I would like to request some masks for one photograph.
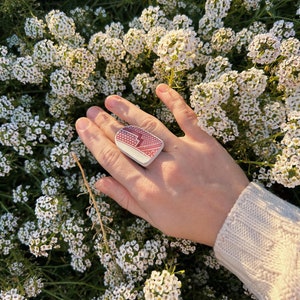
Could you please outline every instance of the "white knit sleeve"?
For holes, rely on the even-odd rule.
[[[251,182],[240,196],[230,212],[217,237],[214,247],[215,254],[219,262],[237,276],[245,285],[258,299],[283,300],[300,299],[300,210],[296,207],[279,198],[257,184]]]

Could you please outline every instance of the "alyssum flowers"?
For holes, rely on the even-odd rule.
[[[294,11],[295,21],[278,20],[266,23],[248,17],[258,11],[269,13],[278,1],[241,1],[243,12],[249,21],[238,25],[231,16],[236,10],[235,2],[230,0],[213,1],[209,0],[201,4],[188,1],[160,0],[157,6],[147,7],[127,25],[110,21],[104,8],[78,7],[68,12],[53,10],[40,17],[29,15],[24,25],[24,35],[12,35],[0,49],[0,175],[1,179],[0,232],[0,270],[4,272],[0,277],[0,299],[23,299],[35,297],[41,293],[64,293],[65,289],[54,289],[65,275],[70,281],[81,277],[75,298],[87,294],[87,289],[92,290],[90,299],[178,299],[197,289],[199,297],[226,299],[226,294],[209,284],[209,266],[202,264],[201,269],[197,264],[187,267],[194,270],[190,275],[175,271],[174,267],[184,268],[181,258],[196,251],[196,246],[190,241],[167,238],[144,221],[131,216],[124,217],[124,212],[106,197],[94,190],[97,205],[88,202],[87,190],[72,155],[76,153],[85,169],[90,186],[104,173],[76,135],[74,128],[75,119],[83,114],[88,105],[101,105],[104,98],[113,93],[121,95],[156,116],[176,133],[180,134],[171,113],[152,95],[157,83],[166,82],[181,92],[197,114],[199,126],[220,141],[248,173],[249,177],[269,185],[275,184],[290,188],[300,186],[300,42],[297,36],[299,22]],[[241,297],[242,285],[237,297],[236,286],[227,292],[230,298]],[[99,228],[99,211],[106,231],[107,241]],[[64,271],[58,267],[65,263]]]

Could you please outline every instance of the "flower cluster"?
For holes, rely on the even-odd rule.
[[[181,283],[178,279],[175,274],[170,274],[167,270],[163,270],[161,273],[156,271],[152,271],[150,278],[146,280],[145,285],[143,289],[146,300],[163,299],[169,300],[176,299],[180,299],[180,291]]]
[[[106,299],[175,299],[188,298],[199,298],[237,299],[245,293],[242,285],[219,266],[212,253],[191,241],[167,237],[153,228],[145,221],[127,214],[106,196],[93,187],[98,179],[107,175],[77,136],[74,126],[76,119],[83,115],[89,105],[103,105],[104,98],[111,94],[118,94],[155,116],[175,134],[182,134],[169,109],[157,99],[154,92],[157,85],[163,81],[178,90],[195,112],[200,127],[220,141],[252,179],[276,187],[293,189],[300,185],[300,69],[299,10],[291,0],[279,1],[244,0],[238,2],[230,0],[183,1],[177,0],[157,0],[157,6],[144,7],[139,16],[127,17],[131,10],[126,7],[118,16],[126,15],[126,20],[112,17],[117,11],[92,6],[74,7],[68,12],[55,9],[38,16],[27,16],[20,34],[12,34],[0,48],[0,267],[4,274],[0,278],[0,299],[24,299],[37,297],[42,293],[44,297]],[[227,296],[211,276],[211,269],[234,281]],[[64,282],[69,281],[75,285],[74,294],[66,297]],[[74,153],[87,174],[83,175],[74,158]],[[179,278],[175,267],[185,269],[185,275]],[[190,253],[198,259],[192,265]],[[270,18],[275,11],[283,15]]]
[[[7,213],[2,215],[1,214],[0,221],[0,253],[4,255],[8,255],[13,248],[15,247],[14,238],[15,238],[14,234],[13,234],[18,226],[17,219],[12,213]]]

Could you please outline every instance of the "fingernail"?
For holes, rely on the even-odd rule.
[[[170,88],[167,84],[159,84],[157,88],[159,92],[164,93],[168,92]]]
[[[80,131],[84,131],[88,128],[90,124],[90,120],[86,118],[81,118],[77,120],[76,125],[76,129]]]
[[[87,112],[87,114],[88,118],[95,119],[101,110],[99,107],[93,106],[94,107],[90,107]]]
[[[120,99],[122,99],[122,98],[116,95],[110,95],[112,96],[108,96],[105,100],[105,104],[106,108],[110,110],[118,104]]]

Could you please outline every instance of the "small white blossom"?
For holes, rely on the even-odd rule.
[[[248,56],[254,63],[263,64],[269,64],[275,61],[280,54],[280,42],[277,37],[269,33],[265,33],[267,34],[262,34],[256,35],[251,43],[249,44],[248,49]]]
[[[252,10],[256,10],[259,9],[261,2],[261,0],[243,0],[243,4],[248,11]]]
[[[20,294],[18,290],[14,288],[11,289],[6,291],[0,290],[0,299],[7,300],[26,300],[26,298]]]
[[[50,32],[53,36],[59,40],[69,39],[75,35],[75,25],[74,20],[66,15],[65,13],[58,10],[52,10],[45,16],[46,22]]]
[[[27,297],[31,298],[32,297],[37,297],[42,291],[42,287],[43,289],[44,285],[41,278],[36,278],[38,277],[34,276],[26,280],[24,284],[24,287]]]
[[[118,60],[123,59],[126,53],[122,40],[118,38],[109,37],[106,33],[100,32],[98,32],[91,37],[89,41],[88,48],[96,57],[102,58],[106,61],[109,62],[118,59]]]
[[[150,30],[152,27],[161,26],[165,27],[168,22],[166,18],[165,17],[165,13],[161,10],[159,6],[153,7],[154,6],[149,6],[149,7],[143,10],[139,19],[138,19],[141,24],[146,32]]]
[[[0,177],[3,177],[8,175],[12,169],[11,162],[8,156],[4,154],[0,151]]]
[[[173,19],[171,25],[170,23],[169,29],[177,30],[181,29],[188,30],[194,30],[192,23],[193,23],[191,19],[185,15],[175,15]]]
[[[300,115],[299,111],[295,111],[290,113],[288,117],[288,123],[284,124],[282,130],[285,134],[281,142],[282,147],[282,151],[277,157],[276,162],[274,166],[271,171],[273,177],[277,182],[282,184],[287,187],[293,188],[300,185],[300,121]]]
[[[4,46],[0,46],[0,81],[6,81],[11,79],[12,75],[12,71],[14,60],[14,56],[10,55],[8,52],[8,48]]]
[[[28,192],[27,192],[30,188],[30,186],[29,185],[23,186],[24,185],[20,185],[13,189],[12,194],[14,204],[15,203],[22,202],[24,203],[28,201],[29,200],[28,196]]]
[[[14,63],[13,64],[12,71],[13,69],[13,75],[16,79],[25,84],[28,83],[34,84],[38,84],[42,83],[44,76],[39,67],[38,64],[34,63],[33,59],[30,55],[25,57],[18,57]]]
[[[35,44],[32,56],[33,62],[43,69],[44,70],[49,69],[54,65],[56,64],[58,57],[57,48],[54,43],[53,41],[46,39],[41,41],[40,41]]]
[[[15,239],[15,233],[17,229],[18,225],[18,221],[19,219],[11,213],[7,213],[0,215],[0,253],[3,255],[9,255],[10,251],[16,246]]]
[[[146,98],[148,95],[152,95],[154,91],[156,86],[155,82],[155,78],[146,73],[141,73],[143,74],[137,74],[135,78],[131,81],[131,85],[133,90],[133,93],[137,95],[142,96],[142,98]]]
[[[267,86],[267,77],[262,70],[252,67],[251,69],[245,70],[238,74],[237,81],[236,81],[238,85],[239,91],[240,96],[250,98],[256,98],[260,96],[265,90]]]
[[[29,38],[36,39],[41,38],[43,37],[46,25],[44,22],[36,17],[31,17],[33,18],[26,18],[24,28],[26,36],[31,37]]]
[[[147,47],[147,48],[155,53],[157,53],[158,45],[161,38],[165,35],[167,31],[164,27],[160,26],[157,26],[153,27],[147,32],[145,40]]]
[[[56,95],[61,97],[65,97],[69,96],[73,94],[73,88],[71,84],[71,79],[69,71],[65,69],[58,69],[51,73],[50,78],[50,85],[52,89],[52,93],[56,94]]]
[[[279,80],[279,88],[295,90],[300,86],[300,56],[298,55],[291,55],[291,56],[284,60],[280,63],[277,70],[276,71],[276,75],[278,76]]]
[[[124,35],[124,26],[119,22],[113,22],[110,24],[105,26],[105,34],[108,36],[113,38],[117,38],[122,39]]]
[[[226,53],[230,52],[232,48],[236,45],[237,41],[236,35],[234,31],[230,28],[225,28],[223,27],[218,29],[214,32],[212,36],[211,43],[213,50],[218,51],[216,52]]]
[[[134,28],[130,28],[123,38],[123,43],[126,51],[135,57],[144,52],[146,43],[146,36],[144,31]]]
[[[269,32],[280,40],[289,38],[295,36],[294,24],[291,22],[287,22],[283,20],[280,20],[275,22]]]
[[[180,299],[180,295],[181,293],[180,289],[181,287],[181,283],[178,279],[175,274],[171,274],[166,270],[161,271],[163,272],[152,271],[151,276],[146,281],[143,289],[145,300],[153,300],[158,299],[173,300]]]
[[[68,51],[66,55],[64,68],[71,72],[73,78],[83,80],[89,77],[89,76],[94,70],[96,66],[96,57],[88,50],[84,48],[79,48],[72,50]]]
[[[232,66],[228,59],[228,58],[222,56],[218,56],[214,58],[211,58],[207,63],[205,67],[206,75],[203,81],[206,82],[217,80],[220,76],[231,71],[231,68]]]
[[[179,29],[181,30],[173,30],[169,31],[163,36],[159,42],[158,47],[157,54],[162,62],[166,65],[169,70],[181,71],[190,69],[194,66],[195,54],[197,47],[198,42],[195,31]]]
[[[300,56],[300,41],[296,38],[292,37],[287,39],[286,39],[281,42],[281,48],[280,46],[281,55],[287,58],[291,56]]]

